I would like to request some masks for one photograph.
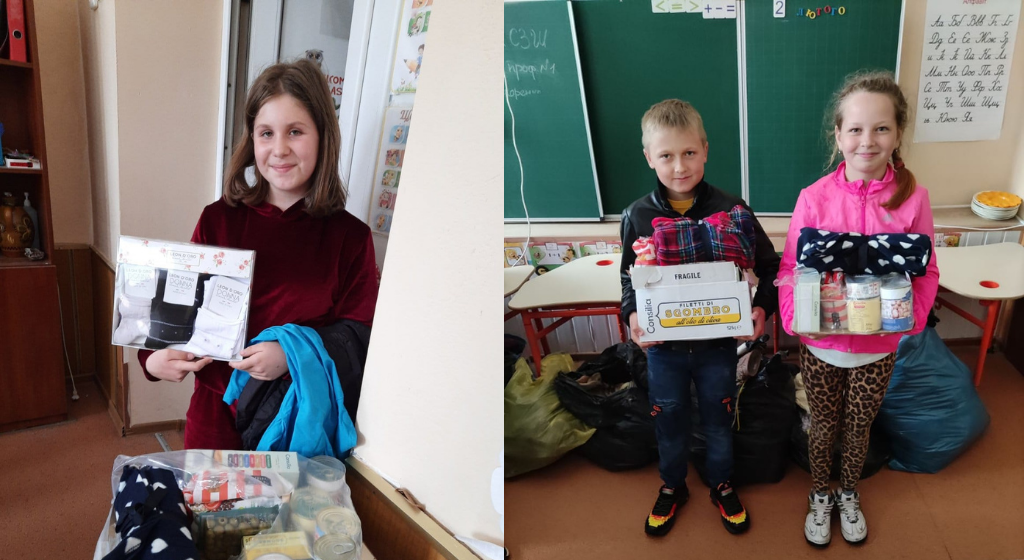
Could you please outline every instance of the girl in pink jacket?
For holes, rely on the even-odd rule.
[[[791,334],[794,309],[792,280],[801,250],[797,242],[803,228],[864,234],[922,234],[933,240],[934,228],[928,193],[903,164],[899,150],[908,120],[908,102],[890,73],[853,75],[835,97],[833,113],[833,161],[839,152],[844,158],[836,170],[802,190],[793,213],[778,276],[780,315],[785,330]],[[928,241],[925,275],[912,278],[914,329],[903,334],[800,336],[800,365],[806,387],[812,421],[809,437],[809,459],[813,483],[804,529],[806,541],[821,547],[831,542],[830,517],[833,507],[838,504],[843,538],[852,543],[861,543],[868,535],[856,488],[866,456],[869,431],[883,399],[895,362],[895,353],[900,337],[923,331],[937,291],[939,273],[934,257],[934,241]],[[841,418],[843,431],[841,487],[830,492],[829,483],[833,441]]]

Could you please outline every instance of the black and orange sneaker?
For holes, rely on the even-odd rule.
[[[674,522],[674,517],[678,506],[685,504],[689,497],[688,488],[684,485],[674,489],[664,486],[660,488],[657,500],[645,523],[645,531],[648,535],[657,536],[663,536],[670,530]]]
[[[738,534],[746,531],[749,527],[749,517],[745,509],[741,503],[737,494],[727,481],[712,489],[710,493],[711,502],[718,507],[722,518],[722,523],[729,532],[733,534]]]

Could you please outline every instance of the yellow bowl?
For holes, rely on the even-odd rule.
[[[1010,193],[999,191],[985,191],[975,194],[974,199],[979,203],[989,207],[1006,209],[1011,208],[1016,208],[1020,206],[1022,202],[1021,197]]]

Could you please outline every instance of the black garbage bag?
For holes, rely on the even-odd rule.
[[[554,383],[555,392],[566,409],[589,426],[600,428],[616,424],[633,407],[621,396],[609,398],[614,394],[620,391],[626,383],[641,378],[646,382],[646,359],[639,347],[631,343],[619,343],[608,348],[599,356],[583,364],[575,371],[560,374]],[[642,388],[643,399],[646,403],[646,388]],[[646,413],[651,411],[648,403]]]
[[[654,430],[654,422],[646,388],[640,388],[635,381],[641,379],[646,382],[646,359],[639,347],[631,343],[622,343],[608,348],[599,357],[582,365],[577,371],[560,373],[554,382],[554,388],[564,408],[586,424],[597,429],[587,444],[580,448],[580,452],[590,460],[606,469],[615,471],[643,467],[657,459],[657,443]]]
[[[733,451],[734,463],[732,481],[734,486],[762,483],[776,483],[784,477],[789,460],[791,436],[794,424],[798,423],[794,377],[798,368],[782,361],[784,355],[780,353],[762,361],[762,366],[757,375],[746,379],[739,389],[736,398],[736,416],[733,426]],[[710,487],[706,474],[707,443],[699,421],[699,412],[693,387],[693,403],[690,453],[691,459],[703,482]]]
[[[608,397],[615,401],[616,418],[614,423],[598,428],[589,441],[579,448],[579,452],[596,464],[610,471],[617,471],[640,468],[656,461],[658,457],[657,444],[654,426],[654,419],[650,416],[651,408],[646,391],[632,385]]]
[[[866,479],[878,472],[892,458],[890,439],[883,430],[877,426],[872,426],[869,436],[869,444],[864,465],[862,469],[860,479]],[[801,420],[795,423],[792,433],[792,459],[804,470],[810,473],[809,460],[809,439],[808,432],[804,431],[803,424],[810,424],[802,413]],[[842,466],[842,430],[838,429],[833,449],[833,459],[830,474],[830,480],[839,480]]]
[[[509,334],[504,334],[504,349],[505,371],[504,385],[507,386],[515,371],[516,363],[526,346],[526,341],[520,337]]]

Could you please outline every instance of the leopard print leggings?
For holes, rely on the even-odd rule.
[[[866,458],[870,428],[879,410],[890,380],[895,362],[895,353],[867,365],[854,368],[840,368],[822,361],[812,354],[805,345],[801,345],[799,358],[811,415],[811,427],[809,437],[809,462],[815,491],[828,492],[832,459],[832,451],[837,430],[842,420],[842,465],[840,482],[843,489],[855,490]]]

